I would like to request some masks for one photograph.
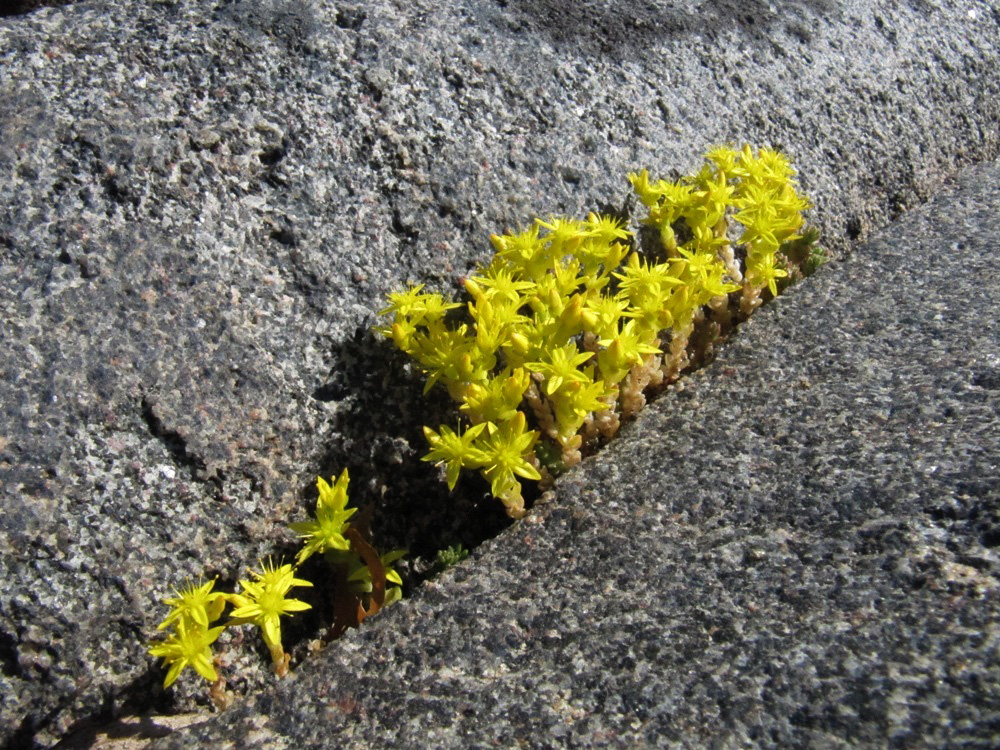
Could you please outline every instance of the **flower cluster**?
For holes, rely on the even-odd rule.
[[[643,407],[647,390],[676,379],[684,368],[703,361],[732,326],[780,289],[800,267],[817,235],[804,233],[802,212],[809,204],[797,191],[791,166],[779,152],[762,150],[755,155],[749,147],[712,150],[699,173],[676,181],[650,181],[647,171],[628,176],[639,199],[649,210],[644,222],[658,237],[654,247],[639,250],[623,219],[591,213],[585,220],[557,218],[537,221],[523,232],[491,237],[496,252],[490,265],[464,281],[467,304],[452,302],[420,285],[389,295],[389,306],[379,313],[392,319],[375,329],[413,357],[427,375],[426,390],[442,382],[458,405],[465,427],[424,428],[431,450],[424,458],[444,467],[449,489],[454,487],[463,468],[479,470],[513,518],[525,513],[521,479],[546,480],[616,433],[621,421]]]
[[[211,651],[211,646],[223,631],[225,626],[210,627],[211,623],[219,619],[227,601],[226,594],[213,591],[215,580],[200,585],[190,584],[179,591],[175,591],[176,596],[163,601],[172,608],[166,619],[158,625],[158,631],[172,626],[173,631],[165,642],[154,644],[149,650],[152,655],[163,660],[169,667],[164,683],[165,688],[174,683],[183,669],[189,666],[206,679],[215,682],[218,678]]]
[[[261,562],[261,571],[250,570],[250,578],[239,581],[240,591],[234,594],[214,591],[215,579],[198,585],[189,584],[163,602],[172,609],[157,629],[173,629],[167,639],[150,645],[149,654],[162,659],[168,670],[163,686],[172,685],[186,666],[207,680],[221,685],[211,647],[226,628],[245,625],[258,626],[269,650],[275,674],[283,677],[288,671],[289,655],[282,649],[280,617],[312,608],[310,604],[288,596],[294,587],[313,587],[311,582],[296,577],[298,566],[314,554],[323,554],[334,566],[338,581],[334,608],[337,618],[331,629],[336,636],[401,596],[402,579],[391,565],[406,553],[399,549],[378,557],[366,538],[366,531],[348,522],[358,509],[347,508],[349,475],[346,468],[332,485],[319,477],[315,520],[295,523],[290,526],[304,541],[295,565]],[[227,605],[231,606],[228,620],[217,626]],[[213,691],[213,700],[221,697]]]
[[[441,467],[451,490],[465,468],[479,471],[513,518],[525,514],[523,479],[546,482],[618,432],[621,421],[645,406],[647,393],[706,360],[733,327],[789,283],[815,269],[824,259],[816,231],[805,226],[802,214],[809,202],[798,193],[792,168],[780,152],[745,148],[711,150],[699,173],[673,181],[651,180],[645,170],[628,177],[647,213],[637,237],[622,218],[591,213],[584,219],[553,218],[537,221],[525,231],[490,238],[496,252],[490,264],[463,282],[468,296],[463,305],[418,286],[389,295],[389,306],[379,314],[391,318],[376,329],[413,357],[427,375],[426,391],[441,382],[458,405],[457,427],[423,428],[431,450],[423,459]],[[299,566],[318,555],[333,565],[333,622],[326,637],[334,638],[400,597],[402,579],[392,567],[405,551],[378,554],[369,541],[366,514],[348,506],[348,471],[330,484],[320,477],[314,518],[290,525],[303,542],[294,564],[263,562],[233,593],[215,592],[215,581],[188,585],[163,601],[172,609],[158,628],[171,632],[148,649],[168,667],[164,685],[171,686],[187,666],[213,684],[212,697],[221,706],[227,701],[212,647],[227,628],[248,625],[259,627],[278,676],[286,674],[290,660],[281,642],[281,617],[312,608],[290,594],[313,584],[297,577]],[[438,561],[442,566],[462,558],[463,550],[456,548]]]
[[[173,628],[166,641],[152,644],[149,649],[150,655],[163,659],[168,671],[163,686],[172,685],[185,667],[190,666],[200,675],[211,682],[219,681],[211,646],[226,628],[238,625],[250,624],[258,626],[270,651],[276,673],[282,675],[287,671],[288,657],[282,649],[279,618],[288,613],[310,609],[309,604],[287,596],[291,589],[298,586],[312,586],[309,582],[295,578],[292,565],[275,566],[270,560],[261,564],[261,572],[250,571],[253,580],[240,580],[240,593],[229,594],[214,591],[215,579],[200,585],[190,584],[163,602],[172,608],[158,629]],[[232,606],[231,619],[220,625],[210,626],[220,619],[227,604]]]
[[[790,260],[797,264],[798,258],[788,258],[791,244],[803,238],[803,211],[809,207],[809,201],[799,194],[793,177],[795,172],[784,155],[776,151],[761,149],[756,156],[747,144],[740,152],[725,147],[709,151],[705,165],[697,175],[674,182],[660,180],[650,184],[646,170],[629,176],[635,192],[649,212],[645,223],[658,229],[663,246],[668,255],[690,256],[678,242],[678,224],[690,233],[696,249],[707,252],[714,248],[732,280],[741,286],[740,311],[747,316],[762,303],[761,293],[766,288],[772,297],[778,295],[778,280],[788,277],[789,271],[782,266]],[[730,242],[729,218],[744,228],[735,244]],[[741,246],[745,258],[742,271],[734,256],[734,245]],[[812,234],[811,245],[819,236]]]
[[[303,539],[303,546],[297,557],[297,564],[301,565],[314,554],[322,554],[335,571],[338,583],[336,608],[345,609],[351,613],[345,620],[339,620],[333,624],[334,633],[338,634],[348,627],[353,626],[382,607],[400,599],[402,595],[402,579],[392,565],[407,553],[403,550],[395,550],[379,556],[369,542],[366,524],[349,522],[357,508],[347,508],[349,475],[345,468],[332,486],[320,477],[317,481],[318,496],[315,509],[315,520],[294,523],[289,527]]]

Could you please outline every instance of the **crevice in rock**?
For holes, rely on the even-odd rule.
[[[0,17],[10,17],[24,15],[36,10],[47,7],[59,7],[72,4],[76,0],[4,0],[0,5]]]
[[[198,479],[202,478],[207,468],[204,460],[192,454],[187,447],[187,441],[180,433],[165,426],[162,420],[156,413],[156,404],[144,396],[141,401],[141,413],[151,435],[160,441],[177,464],[188,468],[191,472],[193,478]]]

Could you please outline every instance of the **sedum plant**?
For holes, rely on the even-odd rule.
[[[439,383],[446,387],[461,413],[456,427],[423,428],[431,450],[423,459],[442,466],[450,490],[454,488],[462,469],[479,470],[512,518],[524,515],[523,479],[547,482],[616,433],[622,421],[643,408],[647,392],[677,379],[682,371],[703,361],[733,326],[822,259],[817,233],[805,227],[802,213],[810,204],[798,191],[792,167],[780,152],[743,148],[710,150],[701,171],[675,181],[651,180],[646,170],[628,176],[634,191],[646,211],[640,236],[654,237],[640,249],[633,234],[619,217],[590,213],[586,219],[540,218],[523,232],[491,236],[495,254],[490,264],[465,280],[466,303],[451,301],[418,285],[390,294],[378,332],[415,359],[427,376],[425,392]]]
[[[418,286],[390,294],[386,322],[375,329],[413,357],[427,376],[425,392],[441,383],[458,405],[456,425],[423,428],[431,450],[423,458],[442,468],[449,489],[454,489],[463,469],[479,470],[512,518],[525,514],[523,480],[546,482],[615,435],[622,421],[642,409],[649,393],[705,360],[734,326],[797,278],[808,274],[826,259],[815,230],[805,226],[802,213],[810,204],[798,191],[791,165],[779,151],[712,149],[698,173],[673,181],[651,180],[646,170],[628,176],[645,213],[638,238],[620,217],[591,213],[584,219],[540,218],[522,232],[491,236],[495,254],[490,264],[463,282],[468,299],[458,303]],[[211,697],[220,708],[229,703],[213,647],[225,629],[249,625],[260,629],[277,676],[286,675],[290,660],[281,643],[281,618],[312,608],[292,590],[313,587],[297,575],[300,566],[314,556],[322,556],[334,570],[333,621],[325,638],[332,639],[401,597],[402,578],[392,567],[406,552],[377,553],[370,541],[366,514],[348,506],[348,471],[329,483],[320,477],[314,518],[290,524],[303,543],[294,563],[263,562],[232,594],[215,590],[215,580],[188,584],[163,601],[171,610],[158,627],[167,638],[150,644],[149,652],[168,668],[163,685],[170,687],[187,667],[212,684]],[[468,553],[459,545],[438,554],[441,569],[460,560]]]
[[[149,654],[162,659],[168,670],[163,684],[169,688],[187,666],[214,685],[210,696],[219,707],[229,704],[212,649],[213,644],[227,628],[248,625],[257,626],[270,653],[275,674],[281,678],[287,674],[290,658],[283,648],[281,638],[281,617],[312,608],[310,604],[290,596],[292,589],[313,587],[309,581],[296,577],[299,566],[313,555],[323,555],[333,567],[336,582],[333,606],[334,620],[327,635],[330,640],[402,596],[402,579],[392,565],[406,553],[399,549],[379,556],[368,540],[367,525],[354,519],[357,508],[347,508],[349,476],[346,468],[331,485],[321,477],[317,480],[318,495],[314,519],[291,524],[291,528],[304,541],[294,563],[276,564],[270,560],[261,563],[261,571],[250,570],[250,577],[239,581],[240,590],[234,594],[214,591],[215,580],[197,584],[189,583],[163,602],[171,609],[157,629],[170,631],[166,640],[150,644]],[[229,619],[223,622],[221,618],[229,605]]]
[[[436,553],[436,558],[435,567],[440,573],[456,565],[463,560],[469,555],[469,551],[459,542],[444,549],[440,550]]]

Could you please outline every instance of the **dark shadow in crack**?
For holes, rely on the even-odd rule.
[[[511,523],[501,503],[490,495],[488,483],[472,471],[464,471],[454,491],[450,492],[438,468],[420,459],[429,451],[423,432],[424,424],[437,430],[441,424],[457,426],[459,413],[442,385],[423,393],[425,378],[405,354],[367,328],[358,329],[354,337],[339,344],[333,352],[334,365],[327,379],[313,394],[316,398],[339,403],[334,418],[334,438],[317,470],[326,478],[337,476],[344,467],[350,471],[350,503],[356,507],[373,506],[371,527],[373,544],[382,552],[395,548],[409,549],[409,570],[418,577],[434,561],[436,552],[461,542],[468,550],[499,533]],[[311,485],[307,493],[308,508],[312,507],[317,490]]]
[[[622,0],[599,2],[595,0],[567,3],[562,0],[501,0],[500,4],[514,14],[519,27],[548,37],[555,46],[574,46],[585,54],[606,56],[616,59],[625,59],[656,43],[692,34],[713,35],[728,29],[735,29],[753,41],[765,42],[775,36],[777,29],[788,33],[807,42],[810,28],[821,21],[832,21],[841,17],[840,3],[835,0],[789,0],[774,3],[763,0],[707,0],[692,8],[690,3]]]
[[[11,17],[24,15],[39,9],[49,7],[60,7],[74,3],[77,0],[0,0],[0,17]]]

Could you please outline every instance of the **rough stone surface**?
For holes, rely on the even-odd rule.
[[[409,546],[417,560],[457,540],[472,546],[503,524],[500,512],[473,481],[450,498],[425,463],[419,425],[444,417],[445,399],[425,401],[401,357],[367,333],[386,292],[410,279],[444,289],[490,255],[487,234],[544,216],[624,203],[628,169],[689,170],[706,147],[729,140],[782,147],[794,158],[829,245],[842,252],[930,196],[959,168],[998,156],[1000,13],[988,2],[808,2],[376,2],[354,5],[286,0],[162,2],[82,2],[0,20],[0,313],[4,355],[0,383],[0,738],[14,747],[46,746],[73,731],[128,711],[189,710],[205,703],[194,681],[165,696],[143,644],[163,614],[158,601],[187,576],[216,575],[229,584],[260,556],[295,549],[285,523],[304,514],[314,476],[351,468],[353,498],[376,505],[375,526],[386,546]],[[995,392],[996,364],[958,366],[984,346],[936,350],[901,332],[909,325],[953,331],[974,309],[985,327],[992,308],[961,305],[989,291],[989,264],[960,289],[912,273],[910,250],[873,245],[850,262],[874,265],[872,286],[894,272],[946,307],[940,324],[920,305],[892,328],[909,358],[884,377],[881,367],[898,349],[854,361],[841,316],[806,304],[806,287],[769,312],[785,337],[759,344],[769,367],[740,367],[751,331],[727,355],[736,376],[718,367],[692,387],[729,393],[725,414],[681,393],[665,401],[615,448],[560,484],[551,506],[481,549],[475,560],[326,653],[284,689],[326,674],[324,720],[347,741],[399,718],[399,735],[442,727],[507,708],[511,739],[538,720],[597,744],[603,731],[697,738],[714,716],[769,715],[775,743],[795,730],[846,738],[896,720],[903,731],[938,731],[946,715],[973,735],[984,730],[943,708],[906,714],[907,706],[944,683],[997,705],[987,667],[994,649],[975,590],[990,602],[994,563],[987,553],[949,548],[949,539],[996,539],[985,510],[995,452],[976,452],[972,419],[954,434],[966,440],[937,462],[932,426]],[[271,683],[258,649],[235,638],[226,644],[232,691],[249,697]],[[380,689],[361,674],[380,673],[450,691],[374,705],[353,701]],[[431,633],[420,651],[405,651],[411,632],[443,622],[470,651],[451,674]],[[715,668],[642,698],[641,685],[696,654]],[[804,370],[817,389],[763,388],[760,377]],[[979,257],[975,232],[962,251],[935,245],[926,263]],[[795,353],[809,326],[831,353],[818,361]],[[545,678],[517,670],[542,653],[565,662]],[[300,651],[319,625],[302,616],[288,634]],[[925,401],[952,364],[957,395]],[[697,499],[678,497],[673,489],[700,465]],[[608,674],[585,644],[602,644],[622,665]],[[598,579],[588,572],[603,548],[616,572]],[[647,620],[643,608],[652,580],[666,587]],[[830,385],[871,384],[855,404]],[[717,453],[733,438],[760,453]],[[652,460],[665,468],[656,483],[638,470]],[[911,454],[881,452],[892,436]],[[851,423],[854,408],[872,415],[863,428]],[[747,626],[751,603],[769,620]],[[768,397],[770,411],[749,413],[750,403]],[[883,386],[903,393],[897,412]],[[769,577],[800,574],[770,590]],[[756,645],[740,651],[741,626]],[[839,584],[814,571],[842,570]]]
[[[334,644],[279,687],[157,747],[512,747],[516,746],[627,747],[995,747],[1000,723],[1000,324],[995,313],[1000,283],[992,268],[1000,239],[1000,161],[962,174],[960,186],[910,213],[850,258],[827,267],[754,317],[717,361],[648,408],[609,448],[557,482],[552,498],[463,563],[357,634]]]

